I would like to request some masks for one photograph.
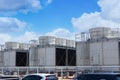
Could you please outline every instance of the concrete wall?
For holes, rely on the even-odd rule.
[[[43,48],[39,48],[38,51],[39,55],[38,53],[39,59],[39,65],[42,66],[55,66],[55,47],[47,47]]]
[[[4,51],[0,51],[0,66],[2,67],[4,64]]]
[[[15,67],[16,55],[16,51],[14,50],[8,50],[10,51],[5,51],[4,54],[4,66],[11,67]]]
[[[33,48],[35,47],[31,48],[30,49],[30,59],[29,57],[30,61],[30,66],[55,66],[55,47],[53,46],[49,47],[45,47],[43,48],[39,47]],[[35,57],[35,55],[36,55],[36,56]],[[36,59],[36,60],[35,61],[35,59]]]
[[[90,61],[91,65],[102,65],[103,66],[104,65],[106,66],[113,65],[111,66],[115,65],[113,66],[117,65],[115,66],[119,65],[119,54],[118,41],[116,40],[107,40],[105,41],[98,41],[94,42],[96,41],[90,43]]]
[[[31,47],[29,50],[29,66],[37,66],[38,64],[38,48],[36,47]]]
[[[85,66],[89,65],[89,60],[90,62],[89,57],[89,44],[86,42],[77,42],[76,45],[76,56],[77,66]]]

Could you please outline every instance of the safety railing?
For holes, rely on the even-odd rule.
[[[91,73],[100,72],[120,72],[120,66],[59,66],[59,67],[57,66],[55,67],[0,67],[0,74],[8,75],[12,75],[23,76],[27,74],[38,73],[53,73],[57,75],[55,76],[58,76],[62,78],[73,78],[82,73],[88,73],[93,72]]]

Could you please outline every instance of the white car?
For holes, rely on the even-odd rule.
[[[29,74],[22,78],[22,80],[58,80],[58,79],[55,74],[51,74],[41,73],[37,73],[35,74]]]
[[[20,80],[20,78],[16,76],[12,75],[0,75],[0,80]]]

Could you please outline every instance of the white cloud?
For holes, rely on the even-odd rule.
[[[1,14],[3,12],[17,12],[15,11],[25,12],[37,10],[41,8],[40,0],[0,0],[0,10]]]
[[[39,40],[37,39],[41,36],[44,36],[40,34],[38,34],[34,32],[32,32],[26,31],[25,33],[18,36],[12,36],[14,35],[4,33],[0,33],[0,44],[4,44],[6,42],[13,41],[11,42],[16,42],[29,43],[30,40]],[[45,34],[44,35],[47,36],[53,36],[63,38],[74,40],[75,38],[75,33],[72,33],[68,30],[63,28],[60,28],[56,29],[52,31]]]
[[[116,28],[120,26],[120,24],[111,20],[107,20],[102,18],[100,15],[100,13],[96,12],[94,13],[88,14],[84,13],[81,17],[77,18],[72,18],[72,23],[75,28],[80,30],[81,31],[85,31],[89,29],[89,28],[98,27],[114,27],[112,28],[116,27]]]
[[[3,43],[11,41],[14,42],[18,42],[29,43],[30,40],[39,40],[37,39],[41,36],[43,36],[43,35],[35,33],[36,32],[32,32],[26,31],[25,33],[18,36],[13,36],[9,34],[4,33],[0,33],[0,44],[5,44]],[[74,40],[75,38],[75,34],[70,32],[69,30],[63,28],[59,28],[57,29],[56,29],[52,31],[45,34],[47,36],[53,36],[63,38]]]
[[[120,14],[119,16],[120,12],[120,0],[110,0],[112,1],[108,0],[99,0],[98,3],[98,4],[101,8],[101,16],[106,19],[113,20],[117,22],[120,22]]]
[[[45,4],[51,4],[52,2],[52,0],[47,0],[47,3]]]
[[[9,40],[10,42],[12,39],[12,37],[8,34],[0,34],[0,44],[4,44],[5,42]],[[13,39],[14,39],[14,38],[13,37]]]
[[[9,43],[9,41],[13,41],[14,43],[14,41],[17,42],[29,43],[29,41],[35,39],[33,40],[38,40],[38,38],[40,35],[33,32],[30,32],[26,31],[23,35],[15,36],[9,35],[11,34],[6,34],[4,33],[0,34],[0,44],[3,44],[8,41]]]
[[[16,18],[4,17],[0,17],[0,33],[4,33],[9,32],[19,31],[25,28],[26,26],[27,28],[27,23],[24,22],[19,20]]]
[[[120,0],[110,0],[112,1],[108,0],[99,0],[98,3],[99,7],[100,5],[101,11],[102,12],[97,12],[91,13],[89,14],[85,13],[81,16],[77,18],[75,18],[73,17],[71,21],[74,28],[76,28],[77,31],[79,28],[79,31],[85,31],[89,29],[89,28],[98,27],[112,27],[116,28],[120,27],[120,22],[119,24],[120,20],[120,14],[119,16],[120,10],[119,11],[120,7]]]
[[[38,40],[38,38],[40,35],[33,32],[26,31],[24,34],[25,35],[21,35],[17,37],[16,36],[16,41],[23,42],[23,43],[26,42],[28,43],[30,40],[35,40],[33,39]]]
[[[114,27],[112,28],[116,27],[116,28],[120,27],[120,14],[119,16],[120,10],[119,11],[120,7],[120,0],[99,0],[98,3],[99,7],[100,5],[101,11],[99,12],[95,12],[88,14],[89,13],[84,13],[84,14],[77,18],[73,17],[71,21],[73,26],[76,30],[78,30],[82,32],[88,30],[89,28],[98,27]],[[33,32],[24,32],[26,33],[17,37],[14,37],[7,34],[0,34],[0,41],[3,42],[9,40],[11,40],[16,41],[14,40],[21,42],[27,42],[32,39],[39,39],[37,38],[41,35],[39,35]],[[5,24],[11,24],[11,26],[7,26],[7,25],[4,27],[9,28],[8,30],[18,30],[22,28],[26,26],[26,23],[15,18],[11,20],[8,19],[10,18],[5,19],[5,20],[0,18],[0,30],[4,31],[5,30],[6,30],[5,28],[1,27]],[[75,34],[73,31],[73,33],[66,29],[62,28],[57,28],[59,29],[56,29],[52,31],[45,34],[46,35],[60,37],[64,38],[73,39],[75,38]],[[14,27],[13,27],[12,24],[18,25]],[[23,22],[23,27],[19,26],[20,25],[22,24]],[[18,23],[20,24],[17,24]]]
[[[56,29],[52,31],[45,34],[45,35],[50,36],[60,37],[63,38],[72,39],[76,38],[74,37],[75,35],[75,33],[73,33],[66,29],[62,28],[57,28],[59,29]]]

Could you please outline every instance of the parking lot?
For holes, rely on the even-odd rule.
[[[56,74],[56,75],[59,79],[60,80],[72,80],[75,78],[73,77],[81,73],[94,72],[120,72],[120,66],[76,66],[72,67],[74,66],[70,67],[72,66],[65,68],[67,67],[23,67],[25,68],[21,67],[0,67],[0,74],[7,75],[15,75],[19,77],[25,77],[23,76],[27,74],[38,73],[45,73]]]

